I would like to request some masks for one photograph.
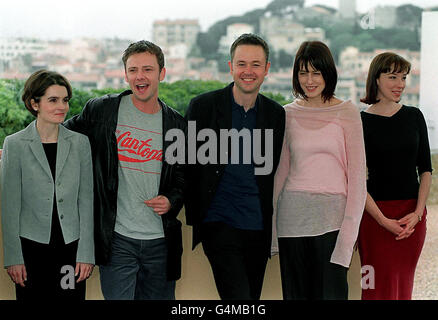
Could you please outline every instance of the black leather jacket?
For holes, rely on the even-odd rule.
[[[118,117],[119,104],[122,96],[131,94],[133,92],[128,90],[118,94],[113,94],[89,100],[81,113],[66,121],[64,125],[70,129],[87,135],[91,145],[93,162],[94,182],[94,215],[96,264],[103,265],[108,263],[111,252],[111,242],[116,220],[118,185],[118,168],[119,164],[116,138],[115,133]],[[171,208],[162,218],[168,253],[167,270],[168,281],[180,279],[181,271],[182,241],[181,222],[176,218],[183,205],[184,173],[184,167],[178,164],[170,165],[165,161],[165,153],[167,148],[172,142],[164,140],[166,133],[169,129],[176,128],[186,131],[187,127],[186,122],[180,114],[160,101],[162,108],[163,119],[163,160],[160,181],[159,194],[167,197],[171,204]]]

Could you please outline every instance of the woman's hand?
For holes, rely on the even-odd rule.
[[[391,219],[384,217],[381,222],[380,225],[387,230],[397,236],[399,236],[404,230],[401,226],[399,222],[397,220]]]
[[[408,237],[413,233],[415,229],[414,230],[415,225],[419,222],[419,215],[415,212],[411,212],[397,222],[403,227],[403,232],[399,234],[396,240],[400,240]]]
[[[15,265],[7,267],[7,272],[13,282],[20,285],[20,286],[25,287],[24,281],[27,281],[27,274],[26,269],[24,264],[19,264],[21,265]]]
[[[79,274],[79,277],[76,282],[78,283],[79,282],[87,279],[91,276],[94,266],[93,264],[92,264],[77,262],[75,272],[75,276],[78,276]]]

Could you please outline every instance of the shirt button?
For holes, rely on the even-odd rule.
[[[60,219],[63,219],[64,217],[61,213]]]
[[[57,202],[62,203],[63,201],[63,199],[59,199],[59,201]]]

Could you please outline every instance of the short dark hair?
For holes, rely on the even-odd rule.
[[[159,71],[162,72],[161,71],[164,67],[164,55],[161,48],[155,44],[149,41],[144,40],[140,40],[140,41],[133,43],[130,44],[123,54],[122,59],[124,65],[125,71],[126,69],[126,64],[129,57],[134,54],[147,52],[156,56],[159,67]]]
[[[246,33],[241,35],[233,42],[230,49],[230,53],[231,61],[233,61],[234,56],[236,48],[240,45],[250,45],[261,46],[263,49],[265,53],[266,58],[266,62],[268,62],[269,58],[269,47],[265,40],[264,40],[259,36],[255,34],[250,33]]]
[[[411,69],[411,63],[402,57],[394,53],[390,52],[385,52],[376,56],[371,62],[367,78],[366,87],[366,96],[359,101],[369,105],[374,104],[380,101],[377,97],[378,90],[377,79],[380,77],[381,73],[404,72],[409,73]]]
[[[307,99],[307,98],[298,80],[299,71],[303,68],[307,71],[309,65],[316,70],[320,71],[325,82],[325,87],[321,94],[324,101],[330,100],[334,95],[338,78],[336,66],[332,55],[327,45],[319,41],[304,41],[301,45],[296,54],[293,69],[293,81],[292,79],[293,92],[296,97]]]
[[[45,94],[46,91],[50,86],[55,85],[64,86],[67,90],[69,100],[72,96],[72,88],[68,80],[62,75],[56,72],[46,70],[42,69],[35,72],[27,79],[24,85],[22,96],[22,100],[28,110],[33,116],[37,117],[37,112],[32,107],[31,99],[32,101],[32,98],[35,102],[39,102],[41,97]]]

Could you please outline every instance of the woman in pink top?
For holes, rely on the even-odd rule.
[[[286,116],[286,127],[280,163],[276,173],[274,191],[273,253],[279,251],[283,294],[283,299],[348,299],[347,271],[350,264],[366,199],[366,176],[365,155],[361,120],[358,108],[349,101],[342,101],[334,96],[337,80],[337,73],[334,61],[329,49],[323,42],[303,42],[296,55],[293,70],[293,89],[297,100],[285,106]]]

